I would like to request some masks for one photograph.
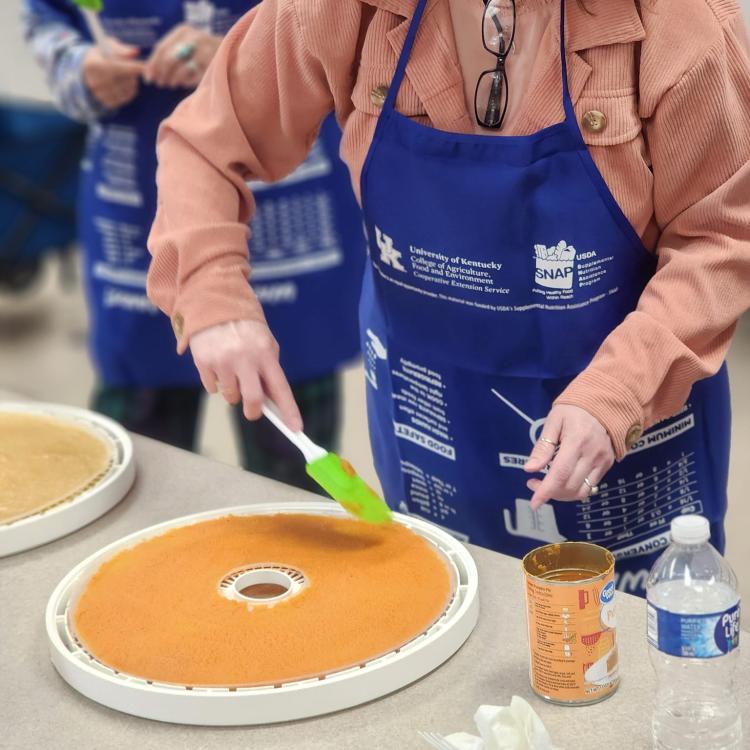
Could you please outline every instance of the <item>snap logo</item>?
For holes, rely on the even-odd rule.
[[[380,251],[380,261],[385,264],[390,266],[396,270],[403,272],[407,271],[400,261],[402,254],[394,247],[392,238],[382,232],[380,228],[376,226],[375,228],[377,244]]]
[[[535,282],[540,286],[553,289],[571,290],[573,285],[576,249],[562,240],[556,246],[548,247],[540,243],[534,246],[536,266],[535,271]]]

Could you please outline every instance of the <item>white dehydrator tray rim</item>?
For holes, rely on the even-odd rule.
[[[139,717],[181,724],[228,726],[266,724],[312,717],[352,707],[383,696],[414,682],[442,664],[460,648],[475,627],[479,612],[477,569],[473,559],[464,545],[436,526],[415,517],[395,514],[393,518],[433,543],[447,559],[454,570],[455,589],[453,598],[443,614],[426,632],[399,649],[359,666],[319,677],[273,686],[238,688],[184,686],[156,683],[120,673],[98,662],[81,647],[69,627],[69,610],[85,584],[103,562],[119,551],[174,528],[228,515],[266,515],[280,513],[311,513],[347,517],[346,512],[333,502],[303,502],[270,503],[231,507],[186,516],[152,526],[127,536],[103,548],[80,563],[63,578],[50,597],[45,616],[51,659],[59,674],[73,687],[88,698],[111,708]]]
[[[0,413],[18,413],[53,417],[86,427],[108,443],[112,452],[112,462],[106,473],[89,488],[40,512],[0,526],[0,557],[11,555],[51,542],[80,529],[102,516],[118,503],[128,492],[134,481],[135,473],[132,442],[126,431],[113,420],[85,409],[61,405],[45,403],[0,402]]]

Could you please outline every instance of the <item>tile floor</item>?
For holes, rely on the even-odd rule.
[[[86,352],[86,315],[80,292],[64,290],[61,285],[59,265],[53,262],[48,265],[38,289],[23,299],[0,296],[0,389],[12,390],[38,399],[85,406],[93,378]],[[730,354],[730,366],[734,412],[733,442],[730,485],[730,509],[727,521],[728,555],[740,578],[745,600],[750,600],[750,411],[750,320],[750,316],[742,322]],[[17,21],[18,0],[0,3],[0,96],[17,96],[47,99],[43,79],[22,47]],[[368,480],[376,482],[366,434],[364,407],[364,380],[360,368],[354,367],[345,373],[345,413],[343,443],[347,455]],[[232,439],[227,409],[217,398],[208,399],[200,452],[217,460],[236,463],[237,455]],[[750,18],[750,0],[743,1]]]

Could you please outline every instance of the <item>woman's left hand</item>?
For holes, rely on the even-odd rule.
[[[534,492],[530,505],[535,511],[550,499],[563,500],[581,500],[587,498],[614,463],[615,455],[610,437],[601,423],[584,409],[570,405],[556,405],[551,410],[545,422],[542,433],[524,467],[528,473],[540,472],[549,464],[549,469],[544,479],[528,479],[527,486]]]
[[[155,85],[168,88],[191,87],[197,86],[221,43],[221,37],[198,30],[188,24],[182,24],[175,27],[158,42],[146,64],[144,80]]]

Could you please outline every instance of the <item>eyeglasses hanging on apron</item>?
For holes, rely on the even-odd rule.
[[[509,97],[508,92],[508,79],[505,66],[507,56],[513,49],[516,27],[516,13],[515,0],[485,0],[485,8],[482,18],[482,42],[485,49],[496,58],[496,65],[494,69],[485,70],[478,79],[475,92],[475,119],[480,126],[490,129],[501,129],[507,110]]]
[[[538,544],[569,539],[599,543],[614,551],[619,588],[642,595],[649,568],[659,550],[668,543],[669,522],[679,513],[701,513],[710,519],[715,547],[723,548],[730,417],[726,370],[695,385],[683,412],[649,430],[626,458],[612,468],[588,502],[551,502],[533,512],[523,467],[555,398],[589,363],[608,334],[632,312],[655,269],[655,257],[644,246],[606,185],[581,136],[567,82],[563,2],[560,11],[560,51],[565,120],[534,134],[511,137],[449,133],[425,126],[395,111],[395,104],[427,1],[418,1],[362,173],[363,208],[370,250],[360,305],[370,431],[375,463],[387,502],[395,509],[425,517],[473,543],[520,557]]]

